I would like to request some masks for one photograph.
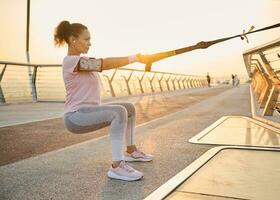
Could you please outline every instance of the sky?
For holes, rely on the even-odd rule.
[[[133,0],[54,0],[31,0],[30,29],[30,57],[31,63],[60,63],[67,52],[67,48],[54,48],[53,35],[55,27],[63,20],[82,23],[88,27],[92,37],[92,45],[88,55],[98,58],[121,56],[126,56],[138,53],[155,53],[193,45],[200,41],[212,40],[242,33],[243,29],[248,30],[250,26],[254,25],[256,29],[275,24],[280,22],[280,0],[176,0],[143,0],[139,1]],[[280,37],[280,28],[249,35],[249,44],[238,38],[215,45],[203,50],[197,50],[176,56],[154,63],[152,70],[188,74],[204,75],[208,72],[213,76],[230,76],[231,74],[246,75],[247,73],[243,62],[242,53],[246,50],[265,43]],[[0,61],[26,62],[25,44],[26,30],[26,0],[0,0]],[[129,65],[130,68],[144,69],[142,64],[137,63]]]

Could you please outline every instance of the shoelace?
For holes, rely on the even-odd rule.
[[[132,172],[135,170],[125,162],[123,161],[121,162],[119,167],[123,169],[128,172]]]

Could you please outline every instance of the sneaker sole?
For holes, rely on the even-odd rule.
[[[126,157],[125,155],[124,160],[128,162],[134,162],[132,161],[139,162],[149,162],[153,160],[153,158],[148,159],[144,159],[138,158],[137,159],[130,157]]]
[[[143,176],[139,177],[131,177],[121,176],[114,173],[110,171],[107,173],[107,174],[109,178],[114,179],[122,180],[127,181],[134,181],[139,180],[143,178]]]

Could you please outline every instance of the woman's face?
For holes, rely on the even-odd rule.
[[[83,30],[78,37],[73,37],[71,42],[76,51],[80,53],[86,54],[88,51],[91,45],[90,38],[91,40],[90,33],[87,29],[85,30]]]

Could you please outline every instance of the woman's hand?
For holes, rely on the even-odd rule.
[[[136,54],[137,60],[139,62],[145,64],[151,63],[152,62],[151,55],[145,55],[138,53],[140,54]]]

